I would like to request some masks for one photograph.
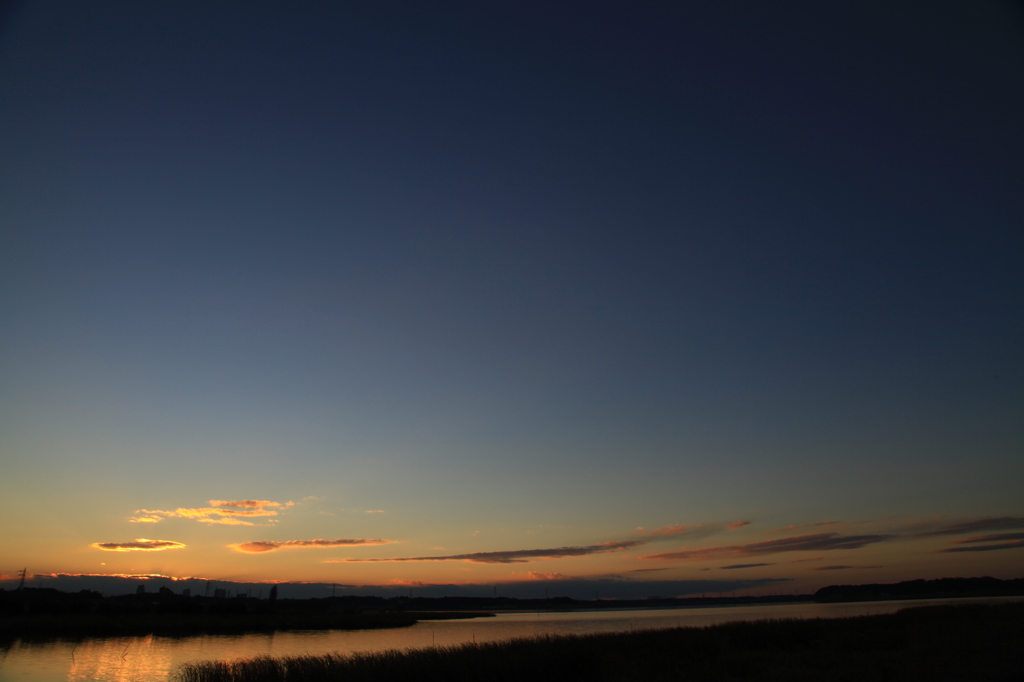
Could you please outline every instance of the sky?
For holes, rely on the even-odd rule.
[[[147,575],[222,581],[324,583],[367,594],[436,587],[600,596],[803,593],[827,585],[960,576],[1024,577],[1024,9],[1012,2],[389,2],[161,2],[26,0],[5,5],[0,23],[0,584],[10,586],[24,567],[36,579]]]

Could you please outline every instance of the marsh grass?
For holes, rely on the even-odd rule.
[[[425,682],[497,682],[529,680],[592,681],[644,680],[813,682],[825,681],[1020,681],[1024,676],[1024,603],[917,607],[891,614],[839,619],[785,620],[728,623],[704,628],[681,628],[610,634],[555,636],[456,646],[347,655],[332,654],[274,658],[265,656],[237,661],[201,661],[182,665],[174,675],[179,682],[362,682],[393,680]]]

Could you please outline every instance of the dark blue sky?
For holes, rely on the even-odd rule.
[[[220,474],[263,468],[244,480],[259,491],[208,492],[226,499],[322,496],[334,466],[349,466],[337,496],[415,495],[416,486],[488,490],[510,475],[545,514],[645,526],[785,512],[810,518],[893,513],[1017,513],[1024,378],[1024,12],[1010,2],[405,3],[89,3],[24,1],[5,11],[0,38],[0,314],[4,318],[1,447],[16,456],[22,490],[37,490],[54,469],[142,480],[141,471],[162,471],[174,490],[183,467],[212,467]],[[508,493],[482,492],[465,500],[468,510]],[[620,502],[590,512],[594,492]]]

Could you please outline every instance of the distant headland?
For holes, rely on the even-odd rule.
[[[832,585],[806,595],[651,598],[640,600],[580,600],[562,596],[540,599],[519,599],[511,597],[415,597],[341,596],[305,599],[279,599],[273,587],[264,598],[241,592],[232,596],[220,589],[212,596],[191,594],[188,589],[179,594],[164,586],[156,592],[146,592],[143,585],[133,594],[106,597],[95,591],[65,592],[50,588],[0,589],[0,639],[23,637],[96,636],[147,634],[188,635],[192,634],[309,629],[366,629],[410,626],[421,619],[485,617],[499,611],[563,611],[636,608],[675,608],[801,602],[839,602],[971,597],[1024,596],[1024,578],[1005,580],[988,577],[905,581],[892,584]]]

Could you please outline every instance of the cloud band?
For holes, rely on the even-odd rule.
[[[133,542],[115,543],[93,543],[90,547],[106,551],[116,551],[120,552],[135,551],[159,551],[171,549],[178,549],[185,548],[184,544],[179,542],[162,540],[137,539]]]
[[[385,539],[353,538],[349,539],[341,539],[327,540],[323,539],[276,541],[257,541],[228,545],[233,549],[240,552],[257,554],[271,552],[287,548],[327,548],[353,546],[370,546],[390,544],[394,541]]]
[[[464,561],[472,563],[499,564],[526,563],[531,560],[583,556],[618,551],[645,544],[645,541],[615,541],[590,546],[484,552],[453,555],[363,559],[345,559],[349,562],[404,562],[427,561]]]

